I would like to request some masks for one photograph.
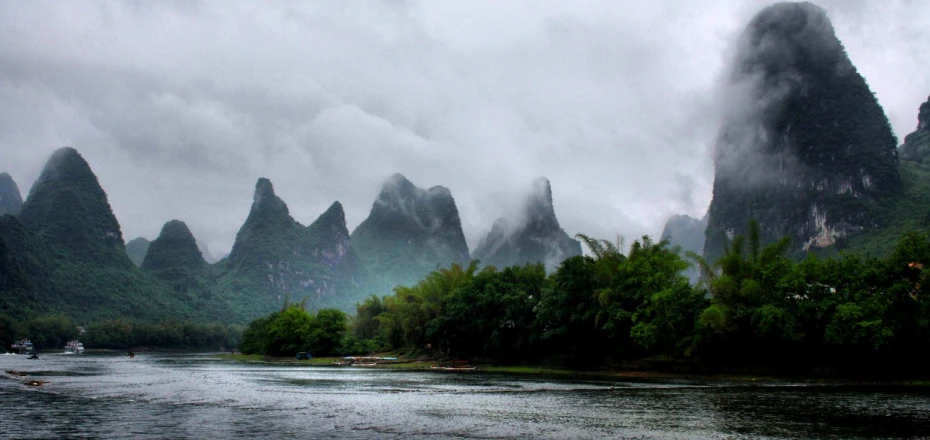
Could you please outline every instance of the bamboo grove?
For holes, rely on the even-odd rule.
[[[849,254],[827,260],[811,255],[799,261],[786,256],[789,238],[765,245],[760,242],[758,224],[750,223],[748,236],[736,236],[728,245],[723,256],[711,263],[694,254],[684,255],[664,242],[654,242],[647,236],[635,241],[624,255],[621,244],[579,235],[591,254],[567,259],[549,276],[540,264],[497,269],[492,267],[479,268],[479,262],[438,269],[413,286],[396,287],[392,296],[373,296],[358,304],[344,350],[357,349],[426,352],[445,357],[462,357],[498,363],[552,363],[583,368],[630,366],[632,362],[710,370],[763,369],[794,371],[912,373],[921,371],[919,360],[930,345],[930,266],[930,236],[916,233],[905,233],[890,256],[877,258]],[[692,263],[702,271],[701,283],[693,287],[682,273]]]

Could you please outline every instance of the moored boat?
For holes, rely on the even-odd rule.
[[[73,340],[68,342],[65,346],[65,353],[74,354],[82,354],[84,351],[84,346],[79,340]]]
[[[30,354],[34,352],[34,347],[32,342],[28,339],[22,339],[11,346],[12,352],[19,354]]]

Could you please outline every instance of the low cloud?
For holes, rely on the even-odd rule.
[[[237,2],[4,2],[0,26],[0,171],[9,171],[26,194],[51,151],[67,144],[80,150],[98,175],[128,240],[139,235],[154,239],[164,222],[181,218],[215,255],[227,252],[248,211],[256,178],[269,177],[297,220],[308,225],[336,199],[344,203],[350,230],[365,218],[386,177],[400,171],[419,187],[446,186],[456,199],[469,245],[473,249],[498,217],[520,199],[538,175],[551,179],[556,212],[565,231],[601,237],[658,235],[666,218],[679,212],[701,217],[709,202],[713,176],[712,151],[723,109],[714,92],[736,35],[766,2],[727,0],[684,2],[649,2],[381,2],[283,3]],[[929,92],[930,3],[887,1],[821,1],[851,57],[884,106],[899,139],[915,128],[917,108]]]

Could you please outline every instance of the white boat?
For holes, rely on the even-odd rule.
[[[80,341],[76,340],[72,340],[67,343],[65,347],[65,353],[72,354],[82,354],[84,351],[84,346]]]
[[[34,347],[32,343],[29,339],[24,339],[14,343],[11,347],[13,352],[19,354],[29,354],[34,352]]]

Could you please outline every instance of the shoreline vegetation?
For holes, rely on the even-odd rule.
[[[590,249],[590,255],[568,258],[551,274],[540,264],[479,268],[479,261],[436,269],[414,285],[394,287],[392,295],[370,297],[358,303],[353,317],[337,309],[307,310],[305,302],[293,304],[286,295],[282,309],[243,326],[169,321],[154,323],[118,319],[91,323],[79,337],[75,321],[64,315],[40,316],[20,323],[0,315],[0,341],[29,336],[39,350],[53,349],[78,336],[88,349],[148,347],[163,349],[240,351],[229,359],[248,361],[293,359],[296,353],[311,353],[310,365],[329,365],[341,356],[386,353],[405,361],[375,368],[425,369],[448,359],[467,360],[484,372],[601,375],[624,377],[718,377],[781,378],[796,381],[843,381],[922,384],[930,378],[922,358],[930,344],[930,234],[911,232],[901,236],[890,255],[880,258],[849,253],[829,258],[788,255],[790,238],[762,245],[758,225],[750,221],[748,236],[734,236],[720,258],[713,262],[645,236],[624,250],[622,244],[577,235]],[[699,268],[703,279],[694,286],[683,273],[690,265]]]
[[[815,386],[882,386],[930,388],[930,381],[913,379],[864,377],[799,376],[783,375],[764,375],[729,373],[694,373],[633,369],[599,369],[593,370],[571,369],[541,365],[507,365],[469,364],[477,369],[454,372],[468,374],[498,374],[558,377],[584,379],[628,381],[670,381],[703,382],[776,385],[781,384],[801,384]],[[408,360],[361,367],[355,367],[336,364],[343,358],[339,357],[324,357],[301,360],[289,357],[275,357],[260,355],[232,354],[218,353],[213,356],[218,359],[242,362],[251,362],[313,367],[336,368],[368,368],[399,371],[428,371],[442,374],[450,371],[431,368],[442,363],[439,359]]]
[[[567,258],[550,274],[540,263],[499,269],[476,262],[436,269],[412,286],[397,286],[391,296],[372,296],[356,305],[355,317],[328,308],[312,313],[286,300],[281,310],[251,322],[245,329],[240,350],[245,354],[288,356],[307,351],[316,357],[390,352],[409,357],[427,356],[432,359],[462,359],[500,371],[526,371],[533,368],[496,366],[543,366],[559,371],[648,371],[676,375],[725,375],[811,379],[826,378],[893,381],[930,379],[922,359],[930,340],[930,234],[905,232],[890,255],[881,258],[845,253],[833,258],[790,255],[790,237],[763,244],[758,223],[749,221],[747,236],[734,235],[719,258],[712,262],[645,236],[629,245],[577,235],[590,248],[590,255]],[[683,272],[693,265],[701,271],[701,281],[693,286]]]

